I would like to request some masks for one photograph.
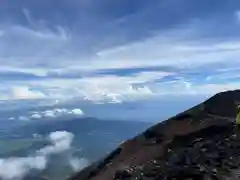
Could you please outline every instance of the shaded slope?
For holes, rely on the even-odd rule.
[[[106,158],[95,164],[85,169],[81,172],[68,179],[71,180],[102,180],[125,179],[160,179],[168,177],[171,179],[187,178],[183,174],[191,171],[192,166],[199,165],[206,165],[205,161],[202,162],[198,161],[205,158],[201,157],[194,162],[180,161],[172,166],[169,166],[168,162],[169,162],[168,158],[173,159],[179,159],[177,158],[171,158],[170,151],[175,152],[176,155],[184,159],[186,157],[180,153],[185,149],[188,153],[197,155],[201,150],[200,146],[196,149],[191,147],[196,139],[202,138],[203,144],[207,146],[207,142],[212,145],[209,150],[210,154],[214,151],[220,152],[221,148],[228,152],[233,156],[237,156],[236,151],[233,151],[228,147],[235,143],[234,139],[236,136],[231,123],[235,115],[236,102],[240,102],[240,91],[231,91],[218,94],[201,104],[150,128],[138,136],[122,144]],[[211,172],[215,171],[215,164],[214,168],[210,166],[206,168]],[[219,141],[223,143],[222,147],[216,145]],[[233,166],[237,166],[237,163],[230,162]],[[150,175],[146,175],[151,171],[155,172]],[[226,156],[221,156],[222,160],[226,159]],[[220,167],[224,173],[226,168]],[[203,179],[202,175],[196,178]],[[187,162],[187,167],[185,167],[185,162]],[[225,141],[226,138],[231,140]],[[214,175],[209,172],[210,176]],[[234,144],[238,147],[238,143]],[[175,177],[171,177],[173,173]],[[222,161],[218,163],[222,164]]]

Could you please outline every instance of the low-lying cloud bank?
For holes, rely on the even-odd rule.
[[[42,111],[40,112],[33,112],[33,114],[29,117],[32,119],[49,118],[53,118],[66,115],[74,115],[79,116],[84,115],[84,112],[80,109],[72,109],[58,108],[54,108],[56,109]]]
[[[62,117],[76,117],[83,116],[84,114],[84,113],[81,109],[77,108],[73,109],[59,108],[53,108],[55,109],[51,109],[42,111],[35,112],[31,112],[28,114],[23,116],[15,117],[10,117],[7,119],[12,120],[17,120],[26,121],[30,120],[45,119],[54,119]]]
[[[36,153],[34,156],[24,157],[15,157],[3,159],[0,159],[0,178],[4,180],[20,180],[24,178],[27,174],[34,170],[39,171],[43,170],[47,167],[49,159],[49,156],[53,154],[59,154],[67,151],[71,149],[71,145],[74,137],[74,134],[71,133],[66,131],[58,131],[54,132],[51,132],[48,137],[48,138],[52,145],[48,145],[45,147],[36,151]],[[69,166],[71,167],[73,171],[77,171],[80,170],[88,165],[89,163],[87,159],[74,157],[70,156],[68,162]]]
[[[43,170],[46,168],[47,164],[47,158],[43,156],[38,156],[34,157],[26,157],[16,158],[0,159],[0,176],[2,179],[13,180],[11,179],[17,180],[21,179],[25,176],[31,171],[29,170]]]

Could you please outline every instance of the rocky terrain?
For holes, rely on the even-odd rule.
[[[114,151],[105,158],[86,168],[82,171],[69,178],[68,180],[167,180],[169,179],[180,180],[184,179],[189,180],[197,180],[239,179],[240,177],[240,132],[236,131],[234,124],[234,118],[236,115],[236,105],[240,100],[240,91],[228,91],[230,92],[219,93],[201,104],[175,116],[167,120],[152,127],[136,137],[123,143]]]

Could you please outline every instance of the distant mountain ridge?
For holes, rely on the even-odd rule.
[[[238,154],[236,150],[240,150],[240,143],[233,127],[233,121],[236,114],[236,105],[240,100],[240,90],[230,91],[220,93],[214,96],[202,103],[148,129],[144,132],[136,137],[125,142],[105,158],[94,164],[86,168],[82,171],[69,178],[68,180],[132,180],[183,179],[220,179],[235,178],[237,168],[240,161],[235,161],[226,159],[230,157],[238,159]],[[199,152],[206,151],[205,155]],[[194,154],[196,157],[194,160]]]

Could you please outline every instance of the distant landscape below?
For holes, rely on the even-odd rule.
[[[0,135],[0,177],[5,179],[14,178],[20,179],[22,178],[47,177],[53,180],[61,180],[79,170],[103,157],[110,152],[125,140],[136,135],[151,125],[151,123],[132,121],[107,121],[91,118],[77,118],[72,120],[62,120],[57,123],[54,121],[42,121],[20,124],[8,129],[1,130]],[[15,168],[15,172],[11,171]]]
[[[97,161],[104,157],[123,142],[128,139],[142,132],[152,125],[178,113],[197,103],[205,97],[189,99],[189,101],[183,101],[184,97],[177,96],[173,99],[163,98],[145,100],[141,102],[137,101],[118,103],[94,103],[87,101],[68,101],[55,103],[50,101],[38,100],[27,100],[5,101],[1,101],[0,111],[1,115],[0,120],[1,125],[0,130],[0,178],[5,179],[32,179],[46,177],[52,180],[63,180],[68,176]],[[183,103],[178,105],[178,101]]]

